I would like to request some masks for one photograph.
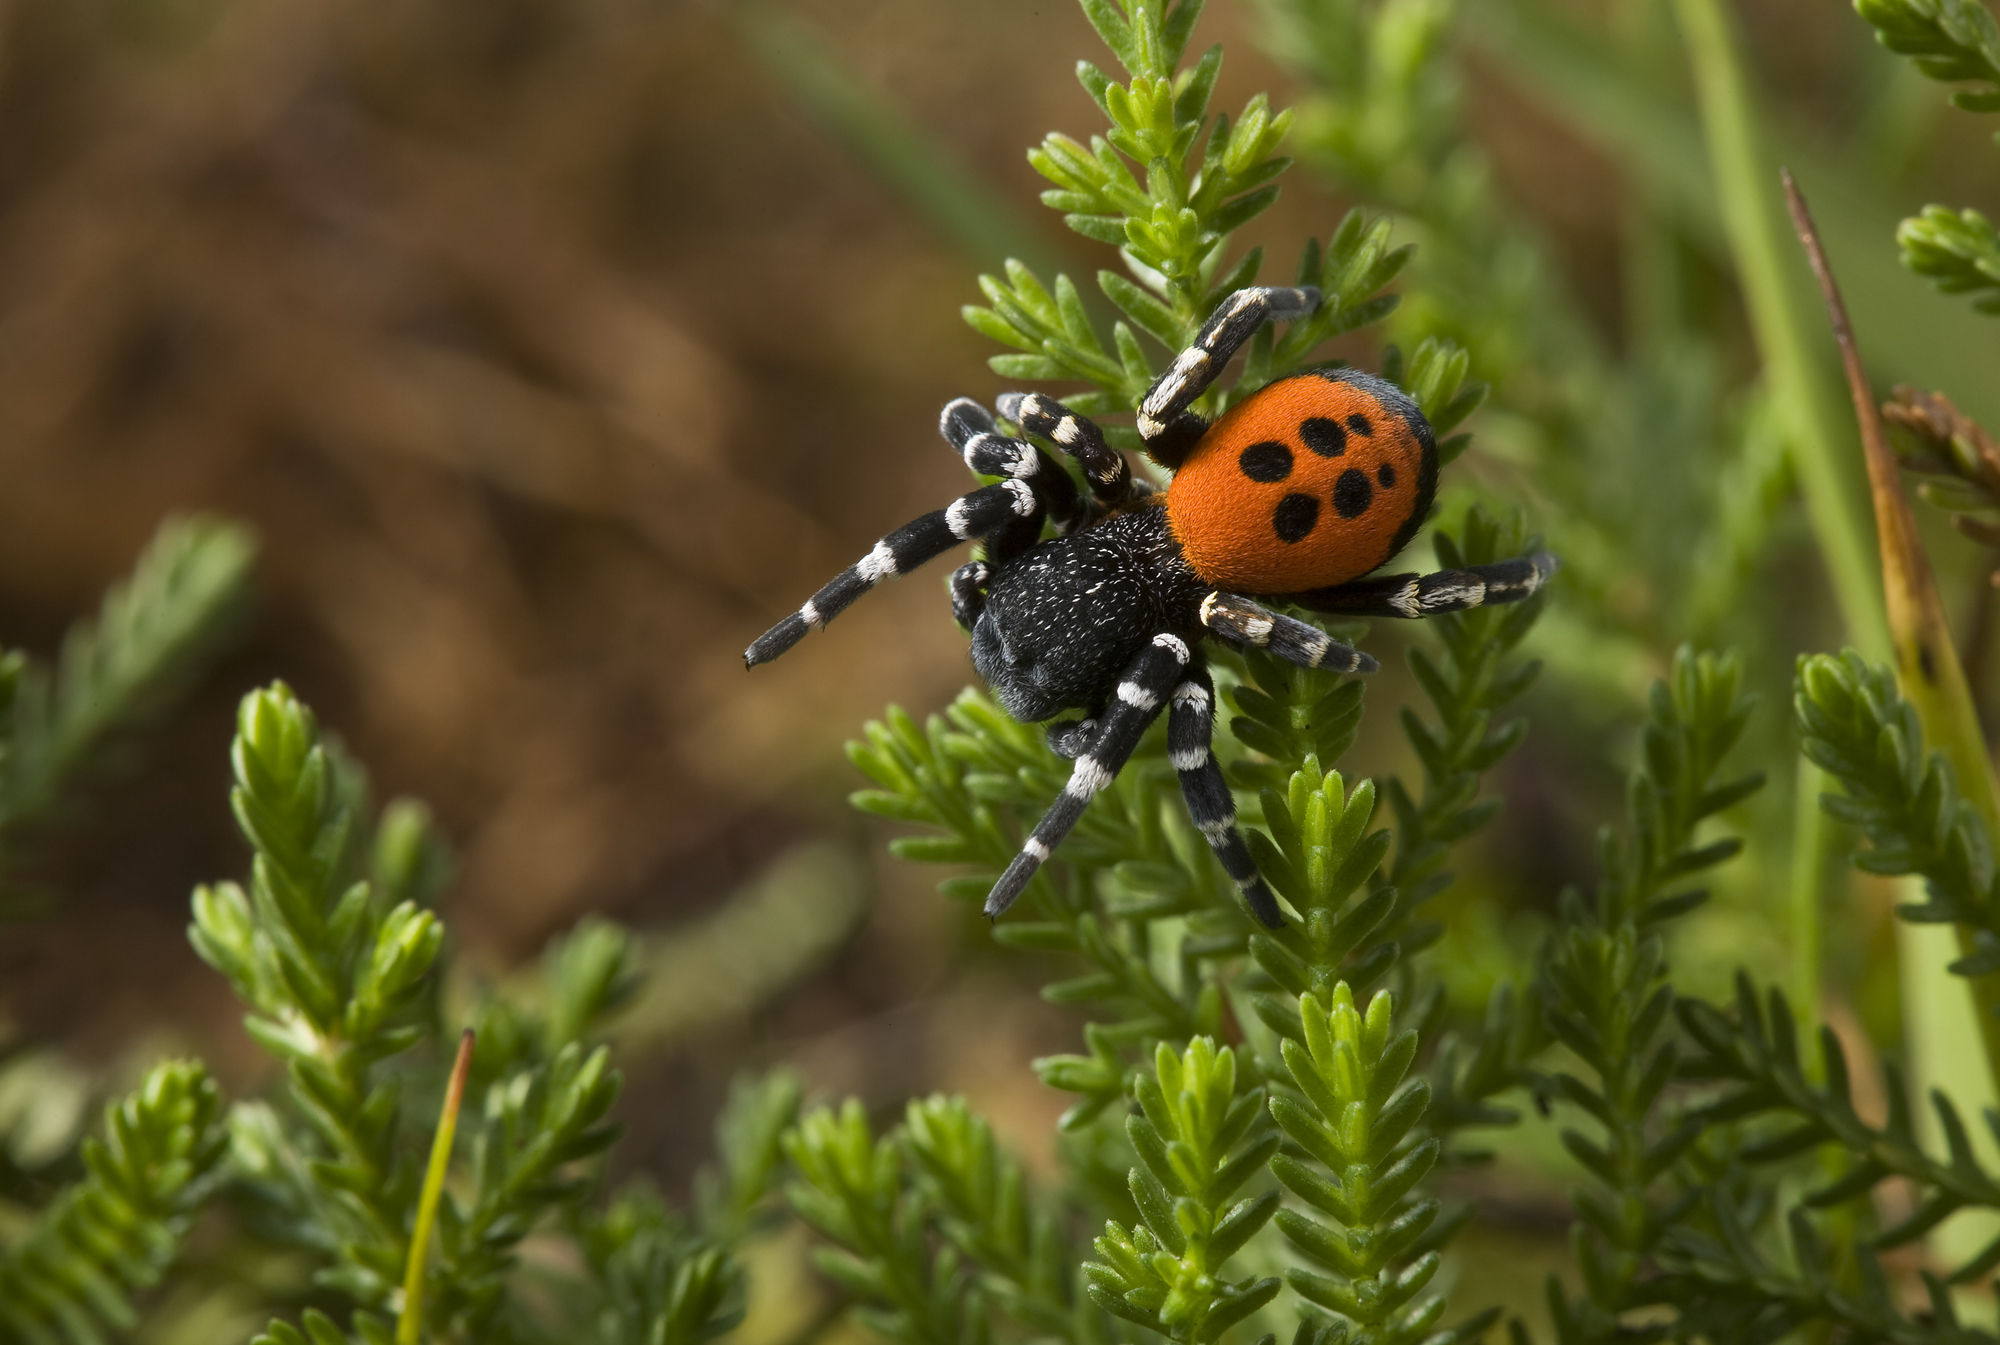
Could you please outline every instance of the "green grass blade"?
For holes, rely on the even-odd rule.
[[[1464,8],[1463,21],[1471,40],[1514,87],[1635,176],[1696,244],[1727,263],[1729,248],[1695,114],[1630,71],[1607,39],[1544,0],[1488,0]],[[1899,200],[1894,185],[1855,174],[1860,155],[1829,156],[1777,132],[1768,140],[1810,197],[1858,329],[1868,334],[1878,376],[1949,392],[1974,417],[1990,424],[2000,421],[2000,326],[1912,278],[1899,261],[1894,236],[1901,219],[1924,204],[1915,195]]]
[[[1889,649],[1878,576],[1871,561],[1873,536],[1862,498],[1852,436],[1838,410],[1837,396],[1809,333],[1818,336],[1819,324],[1812,321],[1799,258],[1787,239],[1777,207],[1779,185],[1745,78],[1739,45],[1718,0],[1677,0],[1676,7],[1691,62],[1723,226],[1765,370],[1790,423],[1793,458],[1811,523],[1845,626],[1857,645],[1876,658]]]

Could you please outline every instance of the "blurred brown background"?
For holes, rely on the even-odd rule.
[[[934,876],[892,866],[842,802],[855,783],[838,746],[887,702],[936,710],[970,675],[935,573],[887,587],[779,665],[745,675],[742,646],[886,529],[957,494],[966,480],[932,428],[943,400],[1000,389],[957,311],[995,260],[954,251],[796,106],[722,5],[676,0],[0,0],[0,641],[46,654],[170,511],[215,510],[250,522],[262,538],[259,620],[128,777],[96,793],[89,829],[48,856],[46,877],[68,895],[51,920],[5,930],[0,973],[7,1013],[83,1058],[104,1057],[166,1021],[227,1067],[236,1008],[183,939],[188,887],[244,868],[225,805],[230,715],[243,689],[282,675],[370,767],[379,791],[429,800],[463,860],[446,913],[467,956],[498,972],[588,910],[653,928],[697,917],[804,838],[829,836],[869,864],[876,912],[839,960],[720,1046],[641,1068],[627,1112],[644,1115],[636,1158],[676,1169],[744,1032],[804,1057],[825,1083],[887,1098],[942,1084],[1051,1118],[1061,1104],[1021,1068],[1029,1055],[1068,1047],[1074,1029],[1002,980],[978,929],[929,893]],[[786,7],[866,87],[883,93],[1027,216],[1042,215],[1022,149],[1053,127],[1084,134],[1098,123],[1070,68],[1097,45],[1070,0],[820,0]],[[1617,303],[1613,175],[1493,79],[1473,88],[1474,116],[1516,202],[1552,232],[1583,293],[1607,316]],[[1820,89],[1851,45],[1843,6],[1764,0],[1748,16],[1781,84]],[[1255,47],[1247,7],[1214,0],[1198,40],[1230,43],[1219,106],[1284,83]],[[1258,234],[1287,242],[1331,226],[1342,206],[1297,173]],[[1105,259],[1047,217],[1039,243],[1082,275]],[[927,1042],[981,1042],[944,1078]]]

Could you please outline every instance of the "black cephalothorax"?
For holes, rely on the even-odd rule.
[[[1002,435],[989,411],[966,398],[949,403],[941,417],[941,433],[975,473],[1003,478],[897,530],[748,648],[746,666],[767,662],[828,621],[880,580],[906,573],[963,541],[982,538],[986,554],[951,575],[953,616],[972,633],[972,661],[1006,711],[1025,722],[1043,722],[1069,710],[1082,716],[1050,725],[1049,746],[1074,762],[1071,778],[988,895],[986,913],[996,917],[1016,899],[1095,796],[1116,776],[1157,714],[1168,714],[1169,760],[1179,775],[1190,814],[1260,922],[1276,928],[1283,918],[1236,831],[1233,799],[1211,751],[1215,694],[1198,645],[1207,634],[1265,650],[1300,666],[1346,672],[1373,672],[1376,661],[1305,623],[1206,581],[1184,554],[1167,511],[1090,421],[1041,394],[1008,394],[997,409],[1025,433],[1050,441],[1076,460],[1090,491],[1084,500],[1067,472],[1032,442]],[[1319,302],[1316,289],[1244,289],[1229,298],[1139,403],[1138,425],[1149,453],[1165,465],[1178,466],[1200,452],[1208,425],[1189,410],[1238,348],[1266,321],[1306,316]],[[1553,572],[1553,558],[1537,555],[1463,570],[1366,578],[1279,596],[1327,611],[1408,619],[1527,597]],[[1369,378],[1404,416],[1422,417],[1400,392]]]

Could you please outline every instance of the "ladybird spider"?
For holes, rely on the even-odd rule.
[[[1439,463],[1432,429],[1412,400],[1389,382],[1344,367],[1316,369],[1277,379],[1238,403],[1212,425],[1188,409],[1262,323],[1309,316],[1320,295],[1310,288],[1246,288],[1229,297],[1142,398],[1136,420],[1147,455],[1175,473],[1163,497],[1138,480],[1092,422],[1042,394],[1003,394],[999,414],[1075,457],[1091,489],[1086,503],[1068,474],[1034,443],[998,434],[992,414],[968,398],[945,406],[940,431],[975,473],[1003,478],[893,532],[745,651],[746,667],[775,659],[883,579],[899,576],[966,540],[983,539],[985,553],[950,576],[953,617],[971,633],[972,661],[1002,706],[1021,722],[1043,722],[1068,709],[1084,713],[1047,728],[1050,748],[1075,763],[1069,781],[989,893],[986,914],[1001,915],[1128,759],[1162,706],[1168,707],[1168,749],[1192,818],[1263,925],[1280,927],[1280,910],[1236,831],[1233,798],[1211,753],[1215,691],[1197,644],[1205,634],[1261,648],[1302,667],[1372,673],[1377,661],[1308,624],[1262,607],[1248,595],[1274,597],[1318,611],[1405,619],[1524,599],[1556,568],[1546,553],[1456,570],[1364,578],[1403,548],[1431,511]],[[1058,535],[1042,540],[1045,519]]]

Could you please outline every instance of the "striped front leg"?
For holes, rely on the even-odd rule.
[[[1380,667],[1373,657],[1336,640],[1311,625],[1271,611],[1244,597],[1217,591],[1209,594],[1200,605],[1200,618],[1204,626],[1235,643],[1266,649],[1284,660],[1305,668],[1323,668],[1331,671],[1372,673]]]
[[[988,535],[1016,521],[1041,517],[1041,502],[1034,488],[1026,480],[1012,479],[971,492],[944,509],[926,515],[883,537],[866,556],[828,583],[796,611],[759,637],[744,653],[746,667],[754,667],[786,652],[807,634],[823,626],[882,580],[904,574],[964,541]]]
[[[1284,924],[1276,899],[1260,875],[1237,830],[1234,799],[1212,754],[1214,686],[1198,658],[1172,693],[1168,727],[1169,760],[1178,773],[1191,820],[1206,839],[1260,924],[1275,929]]]
[[[1071,455],[1082,468],[1095,500],[1111,509],[1128,501],[1137,491],[1126,457],[1109,446],[1098,427],[1087,418],[1074,413],[1058,401],[1038,393],[1003,393],[996,403],[1002,415],[1017,422],[1025,432],[1053,441]]]
[[[1134,658],[1109,701],[1097,717],[1097,726],[1087,749],[1076,757],[1069,783],[1033,829],[1023,847],[990,891],[984,910],[989,917],[998,917],[1021,895],[1036,872],[1080,818],[1091,799],[1109,785],[1130,756],[1171,691],[1180,682],[1192,656],[1188,644],[1175,634],[1163,633],[1154,637]]]
[[[1026,480],[1033,488],[1059,532],[1068,532],[1080,516],[1080,501],[1073,481],[1054,459],[1029,442],[1000,434],[991,413],[971,398],[959,398],[945,405],[940,417],[940,433],[971,470],[981,475]]]
[[[1137,425],[1142,437],[1149,442],[1164,436],[1183,412],[1207,389],[1235,353],[1267,321],[1295,319],[1309,315],[1319,305],[1319,291],[1314,287],[1290,288],[1259,287],[1240,290],[1222,301],[1193,341],[1179,353],[1171,367],[1156,379],[1138,406]]]

